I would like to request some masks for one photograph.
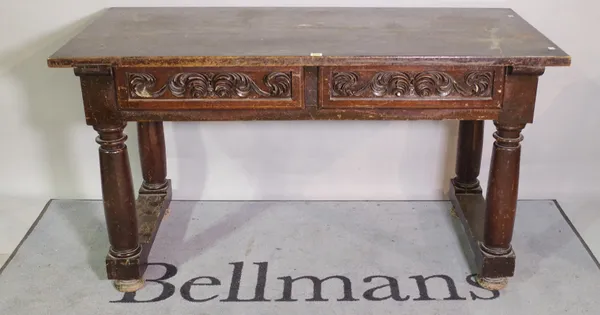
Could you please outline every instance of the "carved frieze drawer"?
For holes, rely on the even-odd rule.
[[[442,108],[487,109],[500,108],[502,103],[502,95],[504,88],[504,67],[463,68],[457,67],[404,67],[391,66],[387,67],[322,67],[320,74],[320,108]]]
[[[276,68],[227,68],[223,67],[215,68],[148,68],[144,68],[118,68],[115,72],[119,106],[124,109],[167,110],[196,109],[284,109],[301,108],[303,104],[303,90],[301,86],[302,67]]]

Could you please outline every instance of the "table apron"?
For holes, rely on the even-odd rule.
[[[489,120],[497,119],[502,108],[506,69],[501,66],[388,66],[343,66],[307,67],[293,66],[235,67],[118,67],[113,69],[118,115],[122,120],[135,121],[160,120],[164,121],[249,120],[437,120],[444,119]]]

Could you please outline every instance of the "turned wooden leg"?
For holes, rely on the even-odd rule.
[[[142,284],[141,275],[137,264],[131,262],[137,261],[142,250],[138,236],[138,225],[133,184],[127,149],[125,142],[127,137],[123,132],[126,123],[113,125],[97,125],[93,127],[100,135],[95,139],[100,146],[99,153],[104,209],[110,245],[109,251],[106,260],[108,279],[123,280],[127,283],[120,287],[118,281],[116,284],[118,289],[129,291],[138,289]]]
[[[157,193],[164,192],[168,184],[166,177],[166,153],[163,126],[163,122],[138,122],[138,139],[143,179],[142,188],[139,193]]]
[[[142,245],[142,258],[140,267],[143,273],[147,265],[147,259],[158,231],[160,223],[169,211],[169,206],[171,198],[171,187],[170,182],[166,177],[166,157],[165,142],[162,122],[138,122],[138,141],[142,171],[143,177],[143,181],[139,191],[139,196],[137,204],[139,224],[140,242]]]
[[[460,121],[457,150],[456,171],[456,177],[452,180],[456,193],[481,193],[481,188],[478,178],[480,171],[483,141],[484,121]]]
[[[484,235],[483,242],[480,246],[483,253],[491,257],[504,257],[514,255],[511,245],[517,203],[520,159],[521,149],[520,143],[523,138],[521,134],[524,124],[502,124],[495,122],[497,130],[494,134],[495,141],[492,154],[486,201],[486,214],[484,224]],[[506,285],[506,277],[489,277],[482,275],[478,280],[481,285],[489,289],[500,289]],[[508,267],[513,269],[503,272],[512,274],[514,270],[514,264]]]
[[[456,168],[456,175],[451,181],[453,188],[452,194],[457,194],[461,195],[470,194],[477,194],[481,195],[482,191],[478,178],[480,170],[483,140],[484,121],[460,121],[458,136]],[[459,217],[454,206],[449,213],[455,218]]]

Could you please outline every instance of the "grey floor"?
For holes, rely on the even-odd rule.
[[[48,202],[48,199],[36,198],[24,198],[0,196],[0,265],[3,265],[25,235],[42,210]]]
[[[48,199],[42,198],[27,198],[0,196],[0,266],[4,263],[17,246],[36,219],[39,215],[41,211],[48,202]],[[597,210],[600,203],[600,196],[583,195],[581,196],[563,196],[557,201],[560,205],[591,250],[596,256],[600,256],[600,211]]]
[[[0,275],[0,314],[110,314],[114,313],[143,314],[308,314],[435,314],[599,314],[600,302],[596,297],[600,281],[600,269],[553,201],[521,201],[519,205],[516,230],[513,243],[518,256],[516,275],[504,291],[488,292],[470,283],[473,270],[463,252],[466,243],[456,232],[460,227],[448,214],[448,202],[173,202],[171,213],[163,223],[151,255],[147,278],[162,282],[148,281],[146,288],[134,295],[117,293],[105,278],[103,260],[108,243],[104,226],[101,202],[58,200],[51,203],[35,228]],[[324,281],[320,290],[311,280]],[[254,298],[255,302],[240,301]]]

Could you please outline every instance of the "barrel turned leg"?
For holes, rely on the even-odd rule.
[[[163,124],[162,122],[138,122],[138,140],[143,179],[141,193],[160,193],[167,187],[168,183],[167,179],[166,154]]]
[[[109,279],[115,279],[114,285],[119,291],[126,292],[135,291],[143,287],[143,281],[135,264],[130,264],[130,261],[138,261],[142,248],[139,241],[138,232],[138,219],[136,211],[134,191],[127,148],[125,144],[127,137],[123,132],[126,123],[111,125],[97,125],[93,127],[100,135],[95,139],[99,145],[99,158],[101,173],[102,192],[105,216],[107,225],[110,247],[106,260],[108,275]],[[117,274],[116,269],[124,271]]]
[[[456,194],[481,194],[482,190],[478,178],[480,171],[482,153],[483,141],[484,121],[460,121],[459,125],[456,166],[456,175],[451,181]],[[454,207],[451,210],[451,216],[457,217]]]
[[[493,148],[489,177],[486,201],[486,212],[484,224],[484,236],[483,241],[480,245],[482,252],[492,257],[500,257],[514,254],[511,245],[517,204],[519,175],[521,148],[520,143],[523,139],[521,132],[525,124],[510,124],[494,122],[497,130],[494,134],[495,142]],[[508,278],[504,277],[493,278],[487,277],[478,277],[478,284],[487,289],[498,290],[506,286]]]

